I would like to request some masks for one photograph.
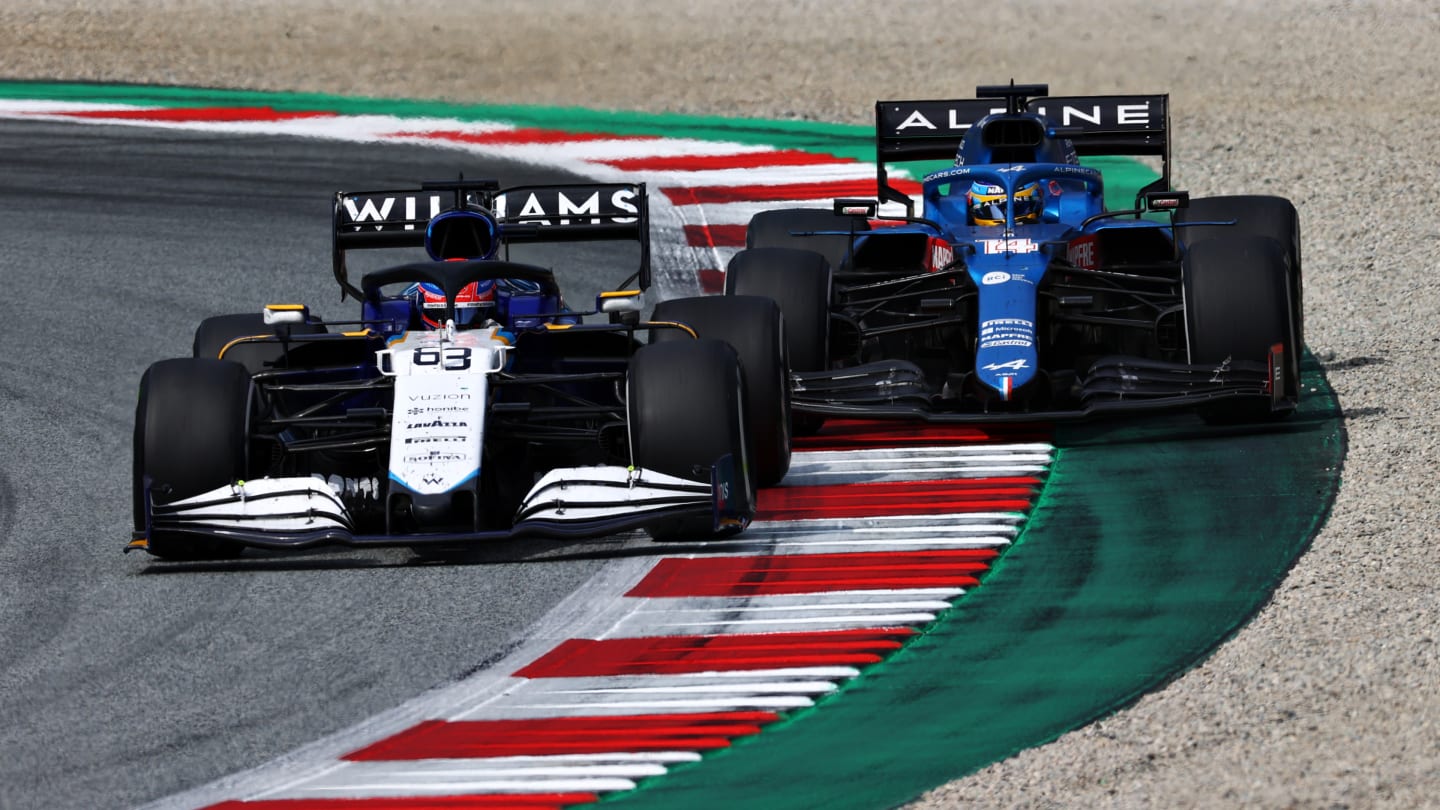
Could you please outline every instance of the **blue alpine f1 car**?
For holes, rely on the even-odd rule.
[[[746,245],[727,268],[726,293],[774,297],[784,312],[794,379],[793,404],[802,424],[813,426],[829,416],[916,418],[934,421],[1066,420],[1127,411],[1194,407],[1210,422],[1265,421],[1293,412],[1300,396],[1298,364],[1303,342],[1300,230],[1295,206],[1279,196],[1230,196],[1191,199],[1170,185],[1168,97],[1164,95],[1049,97],[1047,85],[977,87],[976,99],[876,103],[878,200],[837,200],[832,208],[759,212],[748,225]],[[1159,177],[1140,190],[1131,209],[1106,210],[1102,173],[1079,160],[1082,156],[1127,155],[1158,162]],[[899,162],[942,159],[954,164],[922,177],[920,205],[892,185],[887,166]]]
[[[710,536],[743,530],[754,513],[754,488],[779,482],[790,462],[789,388],[779,307],[761,297],[680,299],[657,304],[649,321],[642,317],[650,273],[646,188],[638,184],[543,185],[501,189],[497,182],[458,180],[395,191],[337,192],[333,200],[333,272],[343,294],[361,301],[358,319],[322,320],[297,303],[205,319],[195,333],[192,356],[154,363],[142,377],[134,434],[134,535],[130,546],[170,560],[227,557],[249,547],[282,550],[324,545],[444,547],[517,536],[569,538],[643,529],[658,537]],[[629,239],[638,243],[638,267],[588,313],[567,308],[552,270],[506,258],[513,243]],[[367,248],[425,249],[425,257],[350,279],[346,256]]]

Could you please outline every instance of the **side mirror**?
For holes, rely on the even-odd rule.
[[[623,290],[617,291],[601,292],[597,297],[596,311],[603,313],[608,313],[611,324],[625,324],[632,327],[639,322],[640,314],[645,305],[644,295],[642,290]]]
[[[308,307],[300,304],[268,304],[263,311],[263,322],[267,325],[292,324],[304,324],[308,318]]]
[[[1166,191],[1162,192],[1149,192],[1144,195],[1145,210],[1155,212],[1168,212],[1188,208],[1189,197],[1187,191]]]
[[[870,220],[878,215],[879,202],[875,200],[861,199],[835,199],[834,204],[834,213],[839,216],[863,216]]]
[[[617,291],[601,292],[597,297],[597,303],[596,308],[598,312],[610,314],[637,313],[643,309],[645,304],[643,291],[638,290]]]

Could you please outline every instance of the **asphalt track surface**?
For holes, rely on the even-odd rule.
[[[536,167],[483,164],[470,154],[405,145],[363,145],[281,138],[248,138],[119,127],[0,121],[0,207],[5,244],[0,254],[6,328],[0,353],[0,774],[0,809],[129,807],[253,766],[484,666],[521,641],[512,635],[584,583],[627,543],[501,544],[444,562],[423,561],[404,550],[275,555],[251,552],[232,564],[163,564],[143,554],[121,554],[130,531],[131,432],[138,378],[154,360],[188,354],[194,328],[202,317],[298,300],[328,318],[354,317],[354,301],[342,305],[330,274],[329,195],[336,189],[395,188],[464,171],[467,177],[496,176],[508,184],[574,180]],[[541,249],[521,258],[553,267],[577,309],[634,269],[630,246],[600,244]]]

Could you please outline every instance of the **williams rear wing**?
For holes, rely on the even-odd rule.
[[[420,189],[336,192],[333,199],[333,272],[344,293],[362,298],[361,291],[349,281],[345,258],[347,251],[357,249],[426,247],[427,224],[439,214],[453,210],[474,210],[492,219],[501,245],[529,243],[610,240],[636,240],[640,246],[639,268],[633,277],[644,290],[650,286],[650,242],[647,189],[644,183],[527,185],[503,189],[494,180],[462,180],[424,182]]]
[[[1049,122],[1052,136],[1071,140],[1079,156],[1111,155],[1160,156],[1162,176],[1139,192],[1169,190],[1169,119],[1168,94],[1049,97],[1047,85],[977,86],[977,98],[954,100],[877,101],[876,110],[877,181],[881,200],[910,205],[910,199],[887,183],[886,163],[926,160],[954,159],[967,130],[987,114],[1012,112],[1037,112]]]

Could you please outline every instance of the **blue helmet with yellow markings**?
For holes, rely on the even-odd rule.
[[[966,196],[970,221],[972,225],[987,226],[1005,225],[1006,221],[1006,208],[1007,196],[1004,187],[981,182],[974,182]],[[1030,182],[1015,189],[1013,201],[1014,219],[1015,224],[1039,222],[1044,202],[1044,195],[1038,182]]]

